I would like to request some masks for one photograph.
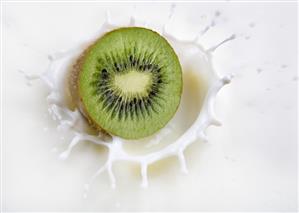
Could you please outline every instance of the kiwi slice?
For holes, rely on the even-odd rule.
[[[182,91],[182,75],[181,66],[176,54],[170,45],[164,38],[154,31],[148,29],[137,27],[130,27],[126,28],[120,28],[107,33],[100,38],[86,50],[78,60],[70,79],[71,92],[73,97],[79,108],[92,125],[98,129],[117,136],[127,139],[138,139],[151,135],[166,125],[175,113],[179,105]]]

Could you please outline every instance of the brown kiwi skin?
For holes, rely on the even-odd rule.
[[[97,41],[94,42],[84,50],[84,51],[78,58],[74,64],[70,72],[69,80],[68,84],[70,93],[73,101],[75,105],[83,115],[86,119],[91,127],[96,130],[101,134],[105,136],[111,137],[111,135],[104,130],[98,125],[94,122],[85,109],[85,107],[79,93],[79,86],[78,88],[79,82],[79,78],[82,68],[85,57],[85,56]]]
[[[84,116],[87,120],[91,127],[98,131],[100,135],[106,136],[107,137],[111,139],[112,138],[112,134],[118,136],[118,135],[112,132],[111,134],[110,134],[106,131],[94,121],[88,113],[80,95],[79,88],[79,81],[80,75],[85,58],[86,54],[90,51],[89,50],[103,37],[115,31],[113,30],[109,32],[108,32],[101,36],[97,39],[90,45],[89,45],[79,57],[73,66],[69,79],[69,87],[72,98],[76,106]],[[161,36],[160,34],[150,29],[147,29],[157,34]],[[179,104],[176,109],[176,111],[178,110],[179,106]],[[118,28],[114,30],[118,30],[122,28]],[[184,88],[181,88],[181,92],[180,92],[182,95],[182,89]],[[177,55],[176,55],[177,58],[179,62],[179,59]],[[172,49],[173,49],[171,45],[169,44]],[[123,27],[126,28],[128,27]],[[140,27],[135,27],[138,28]]]

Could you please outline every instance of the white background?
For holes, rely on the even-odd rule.
[[[55,130],[55,124],[47,114],[47,107],[45,98],[47,91],[44,85],[38,81],[28,88],[22,75],[17,71],[22,70],[29,73],[40,73],[45,70],[48,63],[47,55],[58,50],[71,48],[84,38],[95,33],[103,22],[106,9],[110,9],[112,20],[117,23],[127,23],[133,10],[131,3],[10,3],[6,2],[3,6],[3,47],[2,83],[3,93],[3,114],[2,157],[3,211],[54,211],[141,210],[146,211],[157,210],[164,211],[168,210],[227,211],[295,211],[297,207],[297,96],[297,19],[297,8],[295,3],[178,3],[170,29],[179,36],[190,37],[203,28],[217,10],[221,13],[215,26],[202,38],[202,44],[206,47],[212,46],[235,32],[237,39],[220,47],[215,54],[215,67],[221,75],[233,72],[235,77],[232,83],[224,88],[217,97],[217,113],[224,126],[218,127],[209,127],[208,132],[209,144],[197,143],[187,149],[186,155],[190,172],[186,177],[179,172],[177,159],[170,159],[150,168],[149,173],[150,188],[145,190],[139,187],[138,169],[128,165],[120,165],[115,167],[119,187],[113,191],[110,187],[107,178],[104,174],[96,181],[87,199],[82,199],[83,185],[104,161],[106,151],[91,144],[83,144],[76,147],[70,159],[66,161],[57,160],[58,153],[51,152],[52,147],[61,140],[61,134]],[[166,21],[170,3],[143,3],[137,5],[137,17],[155,23],[160,23]]]

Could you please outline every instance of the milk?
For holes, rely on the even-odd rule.
[[[207,141],[205,133],[206,128],[211,125],[220,125],[214,112],[215,98],[219,90],[226,84],[230,83],[232,75],[224,76],[219,76],[213,67],[213,52],[222,45],[227,42],[236,38],[234,34],[206,50],[201,44],[200,39],[211,27],[215,25],[214,20],[202,31],[191,40],[184,40],[176,37],[167,31],[167,25],[172,19],[175,10],[175,4],[172,4],[167,21],[161,28],[160,34],[165,37],[172,46],[177,54],[182,65],[184,86],[181,103],[177,113],[168,125],[153,135],[144,139],[129,141],[112,135],[112,141],[103,135],[90,134],[91,130],[78,109],[72,107],[67,82],[71,66],[77,58],[89,44],[105,33],[120,27],[131,27],[136,26],[136,17],[131,16],[128,24],[124,26],[114,25],[108,10],[106,13],[106,19],[96,35],[92,36],[77,46],[70,50],[57,52],[53,54],[49,55],[49,65],[47,70],[40,75],[30,75],[23,73],[29,84],[33,80],[38,79],[42,80],[49,89],[49,93],[46,98],[49,107],[48,110],[53,119],[58,121],[57,129],[65,131],[74,135],[69,144],[67,149],[58,156],[62,160],[66,160],[75,146],[80,143],[94,143],[108,149],[107,161],[101,166],[84,186],[86,192],[83,195],[86,199],[88,191],[92,185],[103,172],[107,172],[109,176],[111,188],[116,188],[117,180],[113,171],[113,166],[115,162],[129,162],[140,165],[141,187],[146,188],[149,183],[148,166],[155,164],[159,164],[160,161],[174,155],[178,160],[181,172],[187,175],[188,171],[184,152],[187,147],[193,143]],[[137,26],[151,28],[144,24]],[[215,12],[215,18],[221,14]]]
[[[296,5],[291,3],[251,3],[230,1],[222,3],[178,3],[170,20],[166,21],[171,7],[169,3],[137,3],[135,12],[129,3],[100,3],[90,2],[75,3],[58,2],[38,3],[4,2],[3,15],[4,24],[3,41],[3,103],[2,161],[3,169],[3,208],[7,211],[227,211],[296,211],[297,200],[296,185],[297,163],[296,94],[298,81],[296,53]],[[208,67],[198,72],[196,64],[190,63],[189,69],[184,69],[184,92],[179,110],[169,126],[149,139],[122,142],[122,148],[131,156],[144,156],[163,149],[178,140],[194,123],[203,108],[204,98],[214,78],[200,72],[220,73],[219,79],[233,72],[234,76],[232,83],[220,90],[215,100],[215,113],[223,125],[219,127],[210,126],[206,129],[207,143],[200,139],[187,146],[183,153],[185,159],[181,160],[176,154],[147,166],[147,186],[142,188],[141,164],[122,160],[114,161],[111,171],[115,178],[115,188],[111,187],[112,183],[106,163],[109,155],[109,148],[88,140],[98,141],[99,137],[83,121],[73,105],[63,82],[64,90],[49,97],[49,105],[46,98],[52,91],[50,82],[67,81],[67,75],[63,75],[45,84],[42,80],[26,81],[32,85],[27,87],[24,77],[18,71],[26,72],[27,78],[39,78],[48,65],[51,70],[68,70],[81,52],[101,34],[95,32],[104,21],[106,8],[111,11],[110,22],[117,26],[128,26],[131,14],[135,14],[135,26],[145,26],[163,34],[163,24],[167,23],[166,32],[182,40],[196,41],[204,50],[204,55],[223,40],[236,36],[235,41],[226,43],[210,53],[213,72],[203,60],[198,60],[199,53],[190,58],[190,62],[199,61]],[[72,142],[79,130],[79,137],[89,137],[87,141]],[[163,35],[173,45],[177,44],[169,36]],[[65,122],[58,130],[57,125],[61,124],[58,113]],[[180,171],[185,160],[187,173]],[[100,168],[105,168],[98,176],[94,175]],[[73,147],[68,148],[71,142]]]

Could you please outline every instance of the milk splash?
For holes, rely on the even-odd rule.
[[[71,110],[68,106],[65,93],[65,79],[70,66],[74,63],[74,61],[91,42],[108,31],[124,26],[119,26],[112,24],[108,10],[106,14],[106,19],[97,34],[71,50],[58,52],[49,56],[49,65],[47,70],[41,74],[36,76],[24,74],[29,84],[31,80],[38,79],[42,80],[49,88],[49,94],[46,99],[49,105],[48,110],[53,119],[58,122],[58,129],[72,132],[74,136],[66,150],[58,156],[62,159],[67,159],[73,148],[79,143],[88,141],[107,148],[109,152],[105,163],[91,178],[89,182],[85,184],[86,193],[95,179],[102,173],[106,171],[109,176],[112,188],[116,188],[116,179],[112,169],[113,165],[116,161],[124,161],[136,163],[140,165],[141,169],[140,173],[142,178],[141,187],[148,187],[148,166],[158,161],[175,155],[179,160],[181,171],[184,173],[188,173],[184,154],[184,150],[191,144],[199,140],[207,141],[205,131],[209,125],[220,125],[220,123],[216,118],[214,110],[215,99],[218,92],[223,86],[231,81],[232,75],[221,77],[217,74],[213,67],[212,59],[213,53],[216,49],[225,43],[235,38],[235,34],[219,43],[205,50],[198,40],[215,24],[214,20],[196,35],[194,39],[184,40],[177,38],[168,32],[167,27],[173,17],[176,5],[172,3],[167,22],[162,27],[161,34],[171,43],[178,55],[183,67],[183,72],[190,64],[190,60],[194,60],[203,61],[208,71],[206,71],[200,67],[193,68],[202,75],[206,75],[207,89],[201,109],[198,109],[198,113],[197,117],[191,126],[181,135],[176,140],[157,151],[151,153],[140,155],[133,155],[127,152],[124,148],[124,144],[129,142],[113,135],[111,141],[103,135],[93,135],[85,131],[84,123],[84,119],[81,114],[77,109]],[[146,146],[149,147],[159,143],[168,135],[175,130],[172,120],[168,125],[150,138]],[[136,26],[136,17],[132,16],[127,26]],[[138,26],[148,27],[147,24],[138,24]],[[216,10],[215,18],[221,14]],[[201,56],[195,59],[194,56]],[[86,197],[87,193],[83,195]],[[188,84],[188,82],[183,83]]]

